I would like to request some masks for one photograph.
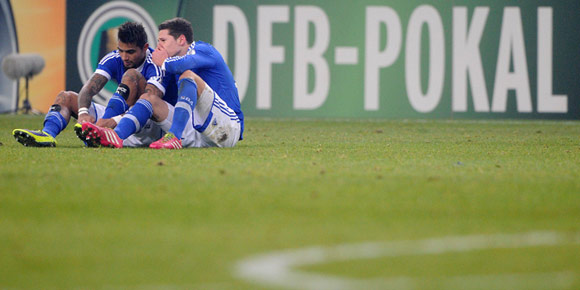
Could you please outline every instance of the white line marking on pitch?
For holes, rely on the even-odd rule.
[[[580,244],[580,233],[561,233],[549,231],[539,231],[519,234],[452,236],[419,240],[380,242],[370,242],[358,244],[348,244],[329,247],[312,247],[274,252],[253,256],[238,262],[234,270],[237,277],[256,284],[293,289],[315,289],[319,290],[330,289],[418,289],[420,278],[403,276],[380,279],[356,279],[299,271],[296,267],[343,261],[387,257],[429,255],[490,249],[511,249],[544,246],[571,245]],[[575,282],[576,274],[572,271],[543,273],[516,273],[493,275],[474,275],[437,278],[436,282],[448,289],[555,289],[568,288]]]

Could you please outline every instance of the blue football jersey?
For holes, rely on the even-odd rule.
[[[113,80],[120,83],[123,76],[127,69],[125,68],[118,50],[115,50],[104,56],[100,61],[95,72],[106,77],[109,80]],[[161,83],[162,81],[163,73],[161,69],[153,63],[151,58],[152,48],[148,48],[146,58],[144,62],[140,66],[135,69],[142,74],[149,84],[154,85],[162,91],[166,91]]]
[[[198,41],[191,44],[185,56],[173,57],[166,59],[164,66],[167,77],[163,79],[163,84],[168,88],[166,94],[171,90],[174,95],[175,101],[177,98],[177,82],[181,74],[187,70],[191,70],[203,79],[237,115],[241,123],[241,131],[243,134],[244,124],[244,118],[240,103],[237,86],[230,70],[220,53],[211,45],[202,41]]]

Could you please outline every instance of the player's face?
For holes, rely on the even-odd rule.
[[[139,67],[145,59],[146,55],[146,51],[147,45],[143,48],[138,47],[136,44],[130,44],[119,41],[118,46],[118,50],[122,60],[126,69],[135,68]]]
[[[180,54],[183,40],[184,36],[183,35],[177,38],[177,39],[170,35],[168,29],[159,30],[157,49],[166,51],[169,57],[177,56]]]

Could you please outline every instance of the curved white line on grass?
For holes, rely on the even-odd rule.
[[[452,236],[419,240],[380,242],[372,242],[357,244],[348,244],[329,247],[313,247],[275,252],[250,257],[241,261],[236,264],[235,275],[244,280],[262,285],[295,289],[403,289],[418,289],[420,280],[416,278],[403,276],[380,279],[356,279],[305,272],[295,269],[296,267],[343,261],[387,257],[430,255],[490,249],[509,249],[544,246],[571,245],[580,244],[580,233],[562,233],[546,231],[518,234]],[[515,273],[495,275],[477,275],[437,278],[435,282],[447,289],[548,289],[569,288],[576,279],[574,271],[563,272],[537,273]]]

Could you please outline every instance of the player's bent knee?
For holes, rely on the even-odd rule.
[[[166,107],[166,103],[158,96],[154,94],[144,93],[146,94],[142,94],[139,99],[142,99],[147,101],[151,103],[154,108],[158,106],[165,107]]]
[[[192,71],[190,70],[186,70],[188,71],[183,72],[178,80],[187,79],[185,78],[193,80],[196,84],[198,88],[201,88],[201,91],[200,89],[201,92],[206,85],[205,81],[198,75]]]
[[[125,78],[129,78],[132,80],[136,80],[142,78],[144,78],[142,74],[137,70],[133,68],[129,69],[123,74],[123,81]]]
[[[198,97],[202,94],[205,89],[207,85],[205,81],[200,77],[196,74],[190,71],[186,71],[180,76],[179,81],[180,83],[184,80],[188,80],[194,82],[197,88],[197,95]]]
[[[65,107],[70,109],[76,105],[78,97],[77,93],[76,93],[72,91],[60,91],[57,96],[54,104],[60,105],[61,107]]]
[[[57,96],[57,101],[60,100],[67,100],[73,98],[77,98],[77,94],[75,92],[69,91],[60,91]]]
[[[142,94],[139,98],[140,99],[146,100],[152,103],[156,101],[156,99],[159,99],[159,97],[151,94],[145,93],[146,94]]]
[[[200,78],[197,74],[190,70],[186,70],[181,74],[179,79],[181,80],[182,79],[187,78],[191,79]]]

